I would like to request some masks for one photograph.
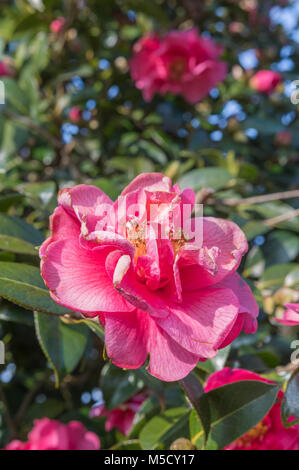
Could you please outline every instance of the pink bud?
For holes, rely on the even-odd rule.
[[[258,72],[251,78],[250,82],[250,86],[254,89],[260,92],[268,94],[275,90],[277,86],[282,80],[282,79],[281,75],[277,72],[276,72],[269,70],[262,70]]]
[[[50,29],[52,33],[56,34],[60,34],[62,32],[66,22],[66,19],[63,17],[58,17],[57,19],[52,21],[50,25]]]
[[[69,112],[69,119],[75,123],[79,121],[81,116],[81,109],[77,106],[75,106],[71,108]]]

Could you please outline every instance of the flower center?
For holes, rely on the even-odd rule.
[[[238,447],[244,447],[249,446],[252,442],[253,441],[257,439],[262,440],[268,429],[268,426],[262,421],[259,423],[247,433],[243,436],[238,439],[237,439],[236,443]]]
[[[186,63],[185,59],[181,58],[176,58],[178,59],[174,59],[169,66],[169,70],[170,78],[174,81],[180,81],[186,70]]]

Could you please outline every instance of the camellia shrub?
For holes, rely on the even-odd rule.
[[[298,29],[299,9],[296,1],[140,0],[20,0],[1,3],[0,45],[0,448],[4,450],[244,450],[299,450],[299,370],[298,366],[299,284],[299,224]]]

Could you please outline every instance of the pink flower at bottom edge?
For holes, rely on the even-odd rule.
[[[245,236],[239,227],[233,222],[212,217],[189,218],[196,198],[192,189],[182,190],[161,173],[141,174],[127,186],[115,203],[97,187],[84,185],[63,189],[58,196],[59,207],[55,209],[50,222],[52,234],[40,247],[41,273],[53,299],[58,303],[88,317],[98,317],[105,327],[105,343],[108,356],[114,364],[122,368],[133,369],[141,367],[149,356],[149,373],[164,381],[175,381],[184,377],[201,361],[215,356],[218,350],[231,343],[243,329],[247,333],[255,333],[257,325],[258,306],[249,287],[236,271],[248,247]]]
[[[66,424],[61,423],[55,420],[51,420],[47,418],[42,418],[44,419],[34,421],[33,429],[28,433],[28,442],[13,441],[6,446],[4,450],[100,450],[100,440],[96,434],[87,430],[81,422],[73,421]]]
[[[226,447],[225,450],[299,450],[299,424],[293,426],[289,428],[285,428],[281,420],[280,407],[284,392],[280,391],[278,395],[278,400],[260,423],[244,435]],[[270,383],[274,383],[257,374],[247,370],[239,369],[231,369],[227,367],[210,375],[206,383],[205,392],[209,391],[227,384],[244,380],[255,380]]]

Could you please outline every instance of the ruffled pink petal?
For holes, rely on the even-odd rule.
[[[238,267],[241,261],[242,256],[246,253],[248,247],[245,235],[239,227],[234,223],[230,221],[210,217],[199,220],[203,225],[203,248],[214,251],[209,251],[212,263],[216,264],[216,268],[212,270],[207,266],[206,257],[202,258],[200,250],[190,250],[184,249],[180,254],[180,268],[183,290],[190,291],[210,286],[219,282],[227,276],[233,273]]]
[[[39,254],[41,258],[46,255],[47,247],[55,241],[59,240],[75,238],[79,237],[80,233],[80,223],[75,218],[70,215],[61,207],[57,207],[54,212],[50,218],[50,229],[52,233],[50,237],[46,239],[40,248]]]
[[[191,353],[183,348],[177,343],[161,328],[156,323],[148,314],[139,310],[126,314],[105,314],[105,341],[108,355],[112,362],[118,366],[124,368],[139,368],[145,361],[148,353],[150,357],[149,368],[149,373],[158,378],[165,381],[173,381],[178,380],[186,376],[195,366],[200,358],[196,354]]]
[[[156,319],[156,323],[168,333],[170,337],[187,350],[199,356],[207,358],[215,356],[217,350],[232,328],[237,318],[239,309],[239,301],[230,289],[205,289],[197,292],[193,292],[183,293],[183,299],[180,305],[171,307],[171,315],[164,318]]]
[[[254,296],[250,288],[246,282],[242,278],[238,273],[233,273],[232,275],[227,277],[218,283],[215,287],[224,288],[228,288],[232,290],[238,299],[240,306],[239,313],[244,315],[244,324],[243,328],[246,334],[255,333],[257,326],[257,319],[259,312],[259,308]]]
[[[190,371],[194,369],[199,360],[199,356],[186,350],[161,328],[149,317],[149,327],[148,350],[150,357],[148,370],[150,374],[161,380],[167,381],[174,381],[179,380],[187,376]]]
[[[58,199],[59,205],[63,206],[68,212],[75,213],[79,220],[81,221],[83,216],[94,215],[101,217],[105,209],[109,210],[109,208],[113,206],[113,202],[105,193],[95,186],[87,185],[81,184],[83,185],[78,185],[73,188],[66,188],[60,191],[58,195]]]
[[[135,271],[131,264],[128,270],[124,273],[123,277],[119,278],[117,282],[114,282],[114,286],[121,296],[137,308],[142,310],[156,317],[162,317],[169,314],[169,300],[166,290],[161,289],[157,291],[151,291],[148,287],[137,280]]]
[[[147,346],[148,326],[147,315],[135,309],[133,312],[127,313],[105,313],[105,341],[107,354],[111,361],[119,367],[135,369],[141,367],[145,362],[147,355]]]
[[[48,246],[47,252],[47,256],[42,259],[41,267],[43,279],[51,292],[51,294],[55,301],[68,308],[88,314],[103,311],[115,311],[126,312],[134,308],[123,299],[114,288],[112,281],[105,269],[105,261],[110,252],[113,251],[113,247],[105,247],[94,250],[87,250],[81,247],[76,239],[67,239],[55,242]]]
[[[171,179],[160,173],[143,173],[135,178],[123,191],[120,196],[124,196],[134,191],[139,191],[143,189],[146,189],[150,191],[171,191],[172,184]]]

